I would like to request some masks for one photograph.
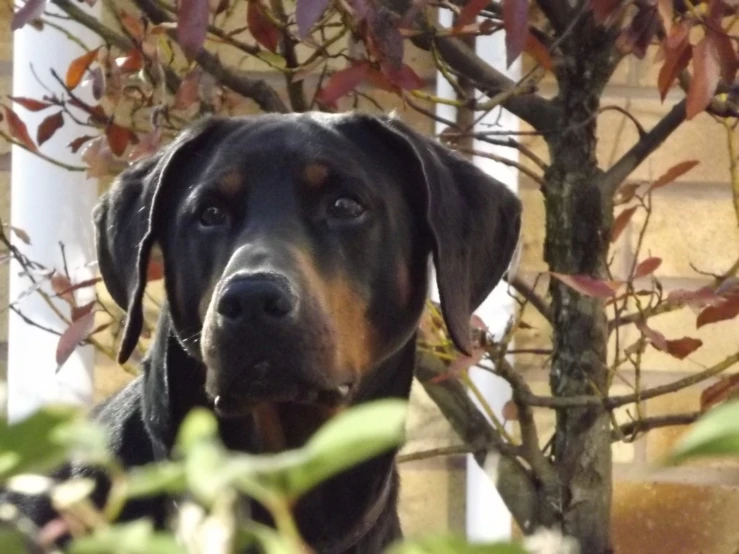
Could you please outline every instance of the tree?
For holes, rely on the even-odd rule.
[[[129,161],[149,155],[197,113],[236,113],[256,107],[269,112],[346,109],[373,88],[396,94],[414,110],[447,126],[441,138],[453,147],[470,154],[470,138],[511,146],[532,159],[540,171],[520,168],[540,184],[546,207],[547,295],[511,274],[508,280],[521,305],[504,338],[495,339],[476,321],[477,355],[468,359],[453,351],[433,305],[425,322],[418,376],[466,444],[436,454],[470,451],[482,464],[488,451],[501,453],[499,489],[520,527],[528,534],[541,526],[553,526],[578,539],[583,552],[599,554],[612,551],[609,527],[612,478],[611,445],[614,440],[630,440],[655,427],[691,423],[698,413],[649,419],[637,414],[632,422],[618,426],[611,414],[616,408],[666,394],[716,376],[739,362],[739,352],[690,377],[647,390],[636,381],[633,393],[617,396],[608,394],[614,376],[623,365],[639,370],[644,349],[656,348],[681,360],[703,345],[691,336],[667,338],[650,327],[650,317],[688,307],[698,310],[697,326],[735,318],[739,312],[738,261],[708,287],[665,294],[653,273],[662,261],[657,257],[636,258],[626,276],[612,276],[609,267],[609,247],[636,213],[646,213],[640,237],[647,231],[654,190],[668,185],[698,162],[683,160],[654,182],[624,185],[625,179],[679,127],[704,111],[723,123],[732,153],[730,172],[738,218],[739,192],[735,129],[739,115],[738,40],[731,30],[739,11],[736,1],[610,0],[513,0],[491,1],[312,0],[282,1],[135,0],[125,10],[107,1],[104,21],[93,19],[70,0],[48,0],[68,16],[96,32],[106,44],[75,59],[64,76],[52,74],[59,91],[41,99],[13,98],[24,109],[54,112],[39,127],[35,141],[17,113],[7,103],[4,108],[8,139],[34,152],[69,118],[85,120],[94,131],[71,142],[70,149],[86,148],[83,158],[89,175],[104,176]],[[595,152],[602,92],[619,64],[628,56],[644,57],[650,47],[659,52],[659,91],[663,99],[673,86],[686,93],[654,127],[646,129],[628,112],[622,111],[638,129],[639,139],[610,167],[600,167]],[[538,310],[553,325],[553,348],[549,356],[551,396],[537,396],[508,360],[511,339],[530,309]],[[511,438],[493,414],[493,425],[470,401],[469,392],[476,393],[466,369],[484,359],[492,361],[493,371],[510,383],[514,394],[504,416],[519,421],[520,439]],[[80,341],[93,342],[106,353],[93,326],[93,313],[111,309],[100,303],[77,307],[69,291],[95,283],[70,283],[63,274],[46,272],[56,294],[69,301],[72,315],[60,314],[71,325],[60,341],[59,364]],[[424,82],[404,60],[407,42],[429,53],[441,74],[454,85],[459,116],[456,121],[441,120],[426,105],[446,101],[423,91]],[[548,163],[538,158],[514,136],[474,132],[470,121],[501,106],[526,122],[549,148]],[[520,82],[513,82],[477,56],[471,46],[477,36],[505,31],[508,64],[525,54],[534,65]],[[55,24],[44,11],[45,0],[30,0],[14,14],[13,28],[33,24],[51,33]],[[556,430],[549,445],[541,449],[533,407],[556,410]],[[284,92],[238,68],[241,57],[269,68],[284,78]],[[738,380],[729,377],[708,389],[703,408],[729,397]],[[620,342],[609,367],[607,342],[629,325],[637,327],[640,338],[631,344]],[[555,76],[558,94],[549,100],[538,93],[537,84],[548,71]],[[74,92],[83,79],[90,79],[98,104],[86,104]],[[436,9],[453,10],[456,23],[449,29],[434,23]],[[3,236],[3,243],[30,268],[34,265]],[[115,328],[116,315],[100,325]]]

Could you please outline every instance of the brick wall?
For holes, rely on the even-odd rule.
[[[613,446],[617,475],[613,522],[617,552],[636,554],[660,552],[734,554],[739,532],[734,525],[734,508],[739,509],[739,496],[732,488],[738,475],[728,463],[697,464],[660,474],[648,473],[646,465],[658,459],[680,434],[681,430],[662,430],[632,444]],[[666,144],[631,177],[636,180],[653,179],[679,160],[698,158],[703,163],[675,184],[655,194],[655,211],[643,253],[661,256],[665,261],[657,273],[668,291],[678,287],[695,287],[709,281],[691,270],[690,263],[707,272],[723,272],[739,255],[739,234],[731,205],[724,130],[705,115],[676,131]],[[409,463],[402,466],[402,515],[408,534],[464,529],[464,466],[462,457]],[[661,384],[711,365],[736,348],[737,324],[721,324],[695,331],[693,314],[687,311],[656,317],[653,326],[673,339],[687,334],[701,338],[706,345],[683,363],[650,349],[645,356],[644,386]],[[672,103],[661,104],[653,87],[656,71],[648,61],[627,60],[617,72],[603,102],[629,109],[649,129]],[[546,268],[542,259],[544,224],[543,199],[534,182],[524,177],[519,184],[524,205],[524,245],[521,269],[523,276],[532,280]],[[410,439],[405,451],[415,451],[458,442],[432,402],[417,387],[409,423]],[[626,151],[637,136],[634,126],[617,112],[607,111],[600,116],[601,132],[598,148],[599,161],[606,167]],[[654,415],[696,410],[700,387],[647,402],[643,413]],[[530,312],[524,319],[534,327],[516,336],[519,348],[547,348],[551,331],[544,320]],[[98,398],[108,396],[130,379],[123,371],[100,357],[97,369]],[[632,257],[639,221],[637,217],[615,246],[614,272],[622,276]],[[547,373],[541,358],[521,355],[516,363],[538,393],[547,394]],[[10,92],[11,36],[7,25],[0,25],[0,92],[4,97]],[[423,132],[431,132],[431,123],[383,92],[370,94],[384,106],[398,108],[399,115]],[[0,216],[7,222],[9,191],[9,148],[0,141]],[[412,65],[432,84],[435,73],[426,54],[412,51]],[[551,411],[538,411],[542,440],[547,440],[553,424]],[[247,68],[280,87],[281,77],[256,66]],[[627,392],[633,376],[626,371],[614,387],[615,394]],[[0,304],[7,298],[7,266],[0,266]],[[545,145],[534,139],[526,141],[537,154],[546,159]],[[0,342],[7,339],[6,312],[0,316]],[[0,21],[10,20],[8,4],[1,4]],[[625,421],[634,406],[621,409],[617,416]],[[544,94],[554,94],[554,85],[548,80],[544,85]],[[361,100],[359,108],[375,110],[369,101]],[[633,329],[626,329],[622,340],[634,339]],[[541,291],[545,290],[546,280],[540,280]]]

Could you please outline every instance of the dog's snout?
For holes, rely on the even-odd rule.
[[[217,311],[226,323],[235,324],[263,323],[267,321],[280,321],[293,313],[296,308],[296,297],[292,293],[288,284],[282,279],[263,274],[244,276],[233,279],[223,288],[217,303]]]

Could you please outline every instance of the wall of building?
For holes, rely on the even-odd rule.
[[[632,444],[614,446],[616,481],[613,523],[617,552],[636,554],[659,552],[733,554],[739,538],[734,515],[739,508],[739,494],[733,489],[739,475],[730,462],[695,464],[662,474],[645,471],[680,436],[681,430],[661,430]],[[701,164],[673,185],[656,192],[654,213],[642,256],[655,255],[665,260],[657,273],[667,291],[677,288],[695,288],[710,281],[692,269],[691,264],[706,273],[721,273],[739,257],[739,231],[731,204],[726,137],[722,127],[704,114],[675,133],[629,180],[652,180],[676,162],[692,158],[701,159]],[[402,466],[402,508],[404,524],[410,534],[464,529],[464,468],[463,457],[412,462]],[[705,346],[682,363],[650,348],[644,356],[644,386],[658,385],[703,369],[736,350],[739,333],[735,322],[695,329],[695,315],[686,310],[656,318],[652,325],[671,339],[691,335],[703,339]],[[657,70],[650,54],[645,61],[627,60],[619,69],[604,98],[604,104],[628,108],[648,129],[669,109],[677,95],[672,95],[663,106],[654,88]],[[544,203],[535,183],[524,177],[520,183],[524,209],[522,275],[532,281],[547,268],[543,263]],[[406,452],[458,443],[447,424],[421,389],[415,391],[409,424],[410,439]],[[600,114],[599,161],[606,167],[626,151],[638,135],[633,125],[615,110]],[[647,402],[642,411],[649,416],[697,409],[701,386]],[[101,356],[96,371],[99,399],[110,395],[131,377]],[[637,216],[614,247],[614,274],[623,275],[633,256],[640,220]],[[548,348],[551,331],[544,320],[529,312],[525,319],[533,328],[517,335],[519,348]],[[7,23],[0,26],[0,94],[5,102],[10,90],[12,39]],[[525,374],[539,394],[547,394],[547,374],[543,358],[523,355],[517,361],[517,368]],[[10,156],[8,146],[0,141],[0,219],[8,221]],[[399,115],[424,132],[431,132],[431,123],[383,91],[372,94],[385,107],[397,107]],[[412,52],[412,65],[433,85],[435,70],[424,53]],[[548,439],[553,423],[552,414],[543,410],[538,414],[543,442]],[[626,372],[616,382],[614,393],[627,392],[633,376]],[[5,311],[0,312],[0,346],[7,339],[7,316]],[[542,142],[529,139],[529,146],[545,160],[547,155]],[[0,21],[10,21],[9,4],[0,4]],[[555,94],[555,85],[549,80],[542,85],[544,94]],[[7,305],[7,286],[0,286],[0,305]],[[622,420],[635,413],[633,405],[618,412]],[[7,283],[7,265],[0,265],[0,283]],[[261,76],[280,86],[280,77],[262,72]],[[634,329],[625,329],[622,341],[634,340]],[[358,107],[370,110],[376,109],[364,99]],[[542,291],[547,279],[539,279]]]

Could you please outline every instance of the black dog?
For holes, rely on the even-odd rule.
[[[299,446],[325,421],[344,406],[384,397],[408,398],[413,374],[416,331],[426,298],[429,254],[433,254],[445,322],[458,349],[470,352],[469,317],[500,280],[516,246],[520,224],[520,202],[504,186],[450,151],[418,134],[396,120],[359,115],[298,114],[233,119],[211,118],[193,126],[157,155],[123,172],[95,210],[99,264],[105,284],[116,302],[128,311],[119,358],[122,362],[130,356],[142,328],[142,299],[152,247],[161,248],[167,298],[142,375],[100,408],[97,416],[112,432],[113,449],[127,467],[167,457],[182,418],[195,406],[211,406],[218,415],[224,442],[229,448],[252,452],[270,452]],[[296,507],[297,522],[306,540],[321,554],[376,554],[401,534],[396,507],[398,480],[392,451],[333,478],[306,496]],[[123,511],[126,519],[147,516],[163,522],[169,503],[162,499],[134,502]],[[53,517],[47,506],[30,509],[38,522]]]

